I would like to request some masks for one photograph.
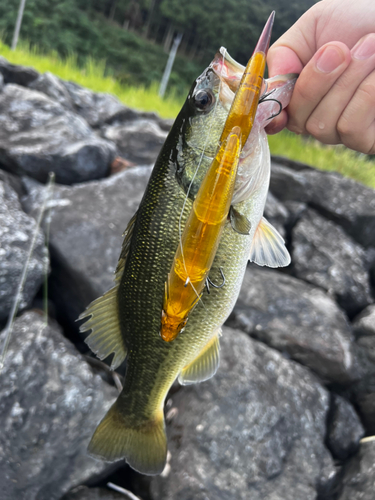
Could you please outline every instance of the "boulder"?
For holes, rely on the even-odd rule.
[[[365,309],[354,319],[353,324],[353,331],[357,337],[367,336],[371,336],[375,337],[375,304],[372,304]]]
[[[156,500],[203,500],[207,499],[224,500],[269,500],[279,498],[285,500],[315,500],[318,493],[327,492],[333,484],[336,473],[331,457],[324,445],[325,433],[325,422],[329,404],[327,392],[310,372],[296,363],[285,359],[276,351],[251,339],[239,331],[224,329],[221,345],[221,360],[218,372],[212,379],[204,383],[182,388],[172,397],[173,418],[168,429],[170,458],[166,469],[161,476],[153,478],[151,482],[151,499]]]
[[[375,438],[373,437],[362,440],[359,453],[352,458],[344,468],[343,484],[343,488],[337,500],[374,500],[375,469]]]
[[[104,180],[71,186],[55,186],[54,197],[51,203],[50,247],[53,263],[51,279],[51,296],[60,312],[58,319],[64,324],[76,325],[75,321],[90,301],[96,298],[113,286],[114,273],[121,250],[122,240],[121,236],[138,207],[151,172],[151,168],[137,167],[121,172]],[[42,192],[40,185],[34,182],[24,181],[29,194],[24,200],[25,209],[32,214],[36,214],[40,203]]]
[[[0,375],[0,423],[2,431],[0,435],[0,484],[2,500],[58,500],[67,491],[94,476],[108,472],[108,465],[90,458],[86,452],[87,445],[96,426],[117,395],[117,390],[103,382],[99,375],[95,375],[73,346],[66,340],[57,324],[53,323],[46,327],[43,316],[37,312],[28,311],[16,320],[5,361],[5,365]],[[0,336],[0,342],[4,343],[4,331]]]
[[[26,214],[22,209],[18,195],[14,188],[17,188],[13,178],[1,171],[0,178],[0,306],[0,322],[4,322],[9,315],[22,277],[23,271],[34,235],[36,234],[34,251],[31,255],[27,268],[28,269],[25,284],[20,298],[19,309],[21,310],[29,306],[42,283],[45,274],[48,270],[48,258],[43,234],[32,217]]]
[[[294,169],[273,162],[270,187],[273,194],[283,202],[289,200],[307,203],[311,207],[327,218],[339,224],[357,242],[366,247],[375,245],[375,194],[374,190],[346,177],[334,172],[324,172],[310,168]]]
[[[364,436],[365,431],[356,412],[351,404],[339,395],[333,394],[332,399],[327,431],[327,445],[334,458],[343,461],[356,452],[359,447],[359,441]]]
[[[355,379],[357,375],[353,360],[351,331],[344,315],[333,300],[320,289],[283,273],[251,265],[247,269],[237,303],[228,321],[229,325],[244,331],[253,337],[264,342],[311,369],[326,381],[341,383],[347,383]]]
[[[61,85],[64,86],[70,97],[73,108],[76,113],[83,117],[90,126],[96,128],[101,126],[106,122],[110,120],[121,112],[129,109],[120,102],[117,98],[112,95],[104,93],[95,93],[73,82],[60,80]]]
[[[292,263],[293,275],[300,279],[307,281],[322,288],[335,298],[343,309],[352,317],[368,305],[374,301],[371,293],[367,265],[366,254],[362,247],[346,234],[343,229],[320,215],[312,209],[307,209],[292,230]]]
[[[37,79],[34,80],[27,86],[31,89],[36,90],[44,94],[52,99],[52,100],[57,102],[70,111],[73,111],[73,102],[69,93],[67,89],[60,79],[48,71],[43,74],[39,75]]]
[[[37,71],[30,67],[23,66],[19,65],[15,65],[10,63],[4,58],[0,56],[0,72],[2,75],[4,83],[6,84],[10,83],[25,86],[29,85],[33,81],[38,78],[39,74]]]
[[[141,119],[113,125],[107,125],[101,129],[102,137],[115,143],[120,154],[122,156],[128,160],[137,164],[154,164],[168,133],[161,129],[157,121],[142,119]]]
[[[270,192],[268,192],[267,197],[265,208],[264,215],[269,222],[274,226],[284,239],[286,239],[286,226],[288,225],[290,218],[290,214],[286,207]]]
[[[56,182],[66,184],[81,182],[106,176],[110,165],[116,154],[116,149],[113,143],[97,137],[83,119],[75,114],[64,109],[62,105],[52,100],[43,93],[16,85],[8,84],[0,95],[0,161],[5,169],[17,174],[26,174],[44,183],[50,171],[56,172]]]

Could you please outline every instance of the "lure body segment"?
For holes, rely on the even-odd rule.
[[[222,132],[217,153],[203,180],[193,204],[193,208],[188,219],[167,280],[161,322],[161,338],[168,342],[172,341],[185,326],[190,312],[199,300],[205,285],[219,242],[224,224],[228,214],[233,194],[240,151],[247,140],[253,126],[263,81],[266,59],[274,17],[273,12],[263,30],[253,55],[246,66]]]

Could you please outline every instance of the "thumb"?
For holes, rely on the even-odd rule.
[[[290,48],[286,46],[279,45],[275,46],[275,45],[269,49],[267,57],[268,71],[269,77],[273,77],[273,76],[291,73],[300,73],[304,66],[298,56],[296,52]]]

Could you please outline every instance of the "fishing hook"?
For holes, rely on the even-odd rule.
[[[218,285],[214,284],[209,277],[207,277],[206,282],[206,286],[208,294],[210,294],[210,285],[215,288],[218,289],[222,288],[225,284],[226,280],[224,274],[221,267],[219,270],[223,280],[222,284]]]
[[[283,108],[281,103],[279,100],[271,98],[269,100],[268,97],[274,93],[276,89],[274,89],[267,93],[265,92],[261,97],[259,100],[259,104],[263,102],[268,102],[272,101],[276,102],[279,106],[279,111],[275,114],[271,115],[267,120],[270,120],[278,116],[281,112]],[[266,89],[267,91],[267,86]]]

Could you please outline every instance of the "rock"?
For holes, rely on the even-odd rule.
[[[28,86],[31,89],[41,92],[51,98],[52,100],[57,102],[70,111],[73,111],[73,102],[68,91],[65,86],[60,79],[51,73],[50,72],[46,72],[31,82]]]
[[[351,179],[343,177],[339,173],[319,171],[311,168],[298,171],[273,163],[270,187],[273,194],[283,202],[287,200],[297,201],[306,203],[327,218],[332,220],[342,226],[345,231],[360,244],[367,247],[375,244],[374,236],[375,232],[375,193],[373,189],[362,185]]]
[[[274,226],[284,239],[286,238],[286,232],[285,228],[289,221],[290,216],[289,212],[283,204],[270,192],[268,192],[264,215],[269,222]]]
[[[354,319],[353,324],[353,331],[357,337],[366,336],[375,336],[375,304],[372,304],[365,309]]]
[[[334,394],[332,396],[332,406],[328,423],[327,436],[327,445],[332,454],[335,458],[343,461],[356,452],[359,446],[359,441],[364,435],[365,431],[352,405],[343,398]]]
[[[366,266],[366,254],[362,247],[353,241],[339,226],[321,216],[313,210],[307,209],[292,230],[292,257],[293,275],[300,279],[304,280],[320,287],[329,292],[331,296],[335,297],[339,304],[351,317],[357,313],[373,301],[370,288],[369,277]]]
[[[4,58],[0,56],[0,73],[2,74],[3,78],[5,84],[11,83],[23,86],[27,86],[39,76],[39,73],[32,68],[19,65],[14,65],[10,63]]]
[[[352,390],[354,396],[355,402],[358,408],[363,423],[366,429],[366,433],[369,435],[375,435],[375,377],[373,376],[365,380],[363,383],[353,387]]]
[[[285,274],[251,265],[247,270],[238,300],[228,321],[228,325],[241,329],[255,338],[286,354],[295,360],[315,371],[319,376],[330,382],[347,383],[353,380],[357,376],[353,361],[351,341],[351,332],[344,315],[333,300],[320,289]]]
[[[24,267],[35,231],[36,235],[35,249],[30,258],[25,284],[21,296],[19,307],[20,311],[29,306],[43,281],[44,275],[48,270],[48,259],[42,231],[37,229],[35,220],[23,211],[11,177],[2,172],[0,176],[0,322],[6,320],[10,313],[21,279]]]
[[[117,146],[120,155],[128,160],[137,164],[154,164],[168,133],[161,129],[157,122],[143,119],[140,119],[122,124],[110,125],[103,127],[101,132],[103,137],[108,140],[113,141]]]
[[[169,465],[162,475],[151,480],[151,498],[155,500],[201,500],[205,499],[226,500],[269,500],[279,498],[285,500],[316,500],[318,490],[325,490],[336,474],[331,458],[324,445],[325,421],[328,408],[328,394],[312,374],[299,365],[283,358],[279,353],[260,343],[253,341],[241,332],[225,329],[221,342],[221,362],[217,374],[208,382],[182,388],[172,397],[175,415],[168,429],[170,458]]]
[[[66,110],[59,104],[40,92],[8,84],[0,95],[0,161],[7,170],[19,174],[26,174],[44,183],[50,171],[56,172],[56,182],[67,184],[85,181],[103,177],[108,173],[109,167],[116,153],[115,146],[109,142],[97,137],[83,119]]]
[[[359,453],[351,459],[344,469],[343,485],[343,489],[337,500],[374,500],[375,469],[375,438],[373,437],[362,440]]]
[[[51,295],[60,313],[59,319],[64,325],[67,321],[72,328],[78,316],[91,301],[113,286],[113,276],[121,250],[122,235],[129,221],[138,207],[151,172],[151,168],[143,167],[136,167],[121,172],[99,182],[91,182],[70,187],[56,186],[52,203],[53,208],[51,216],[50,235],[50,249],[53,261],[53,268],[51,278]],[[39,185],[27,181],[25,185],[30,194],[24,201],[26,211],[35,214],[40,204],[42,192]]]
[[[85,486],[80,486],[69,492],[62,497],[61,500],[123,500],[130,499],[130,497],[127,497],[122,494],[115,491],[103,488],[88,488]]]
[[[95,375],[70,343],[62,335],[58,326],[54,323],[45,328],[43,317],[36,312],[28,311],[16,320],[3,370],[0,376],[0,421],[2,431],[0,435],[0,481],[3,500],[57,500],[67,491],[78,484],[85,482],[92,476],[108,471],[108,465],[90,458],[86,453],[87,444],[96,426],[117,395],[115,389],[103,383],[99,375]],[[5,336],[2,332],[0,339],[2,344]]]
[[[112,95],[104,93],[95,93],[72,82],[60,80],[60,83],[64,86],[68,93],[76,113],[83,117],[90,126],[95,128],[99,127],[119,114],[119,113],[129,109],[124,106],[117,98]],[[131,110],[136,115],[136,112]]]

